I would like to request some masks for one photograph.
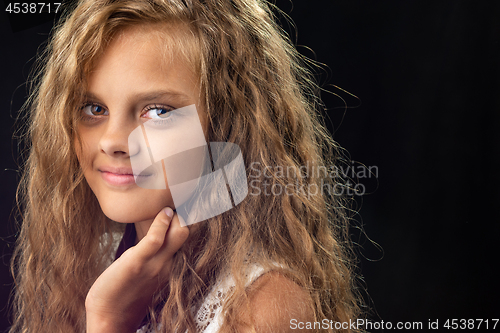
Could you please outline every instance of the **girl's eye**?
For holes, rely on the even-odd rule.
[[[85,114],[89,116],[104,116],[109,114],[107,110],[103,107],[95,104],[86,104],[82,109]]]
[[[173,108],[169,107],[158,106],[154,106],[150,108],[148,108],[148,109],[142,116],[146,118],[155,119],[165,119],[169,117],[169,112],[173,110]]]

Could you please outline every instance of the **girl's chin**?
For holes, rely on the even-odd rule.
[[[108,212],[104,212],[107,217],[113,221],[120,223],[135,223],[149,220],[153,220],[156,216],[156,214],[147,214],[149,215],[141,214],[123,214],[122,212],[118,213],[112,212],[106,213]]]
[[[156,204],[146,204],[147,207],[141,207],[135,208],[130,205],[116,205],[109,207],[101,205],[101,209],[106,216],[113,221],[121,223],[132,223],[141,222],[154,219],[165,206],[173,207],[168,205],[168,203],[160,203]]]

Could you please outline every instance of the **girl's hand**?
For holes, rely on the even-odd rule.
[[[101,274],[91,288],[86,298],[87,332],[104,332],[109,333],[118,332],[122,333],[135,332],[141,322],[146,315],[154,293],[168,281],[173,261],[173,256],[189,236],[189,229],[181,226],[177,215],[169,208],[165,208],[157,215],[145,237],[135,246],[125,252]]]

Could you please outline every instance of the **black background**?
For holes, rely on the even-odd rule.
[[[317,74],[325,89],[344,97],[349,108],[345,109],[342,100],[329,93],[322,93],[328,109],[329,125],[337,141],[346,148],[354,161],[378,168],[378,179],[360,179],[370,193],[357,200],[360,213],[354,216],[357,225],[364,225],[367,237],[355,232],[361,270],[369,296],[370,318],[377,322],[421,321],[426,328],[429,320],[440,320],[441,330],[446,319],[499,318],[498,267],[499,216],[496,205],[500,203],[498,154],[500,138],[498,129],[500,109],[500,1],[327,0],[288,1],[280,0],[276,4],[294,20],[297,27],[299,52],[326,65]],[[0,209],[0,284],[0,332],[8,327],[6,304],[12,284],[8,269],[15,231],[12,215],[17,181],[16,147],[12,140],[15,116],[26,97],[25,82],[38,47],[45,41],[52,25],[51,21],[40,25],[35,16],[26,17],[13,30],[3,6],[0,15],[0,95],[1,138]],[[337,89],[334,85],[346,90],[358,98]],[[283,21],[284,28],[291,32],[289,25]],[[383,248],[382,252],[367,236]]]

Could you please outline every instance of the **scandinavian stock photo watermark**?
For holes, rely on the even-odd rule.
[[[378,166],[368,166],[354,163],[343,165],[319,166],[315,166],[308,164],[299,167],[291,166],[278,166],[272,167],[268,166],[264,166],[259,162],[254,162],[250,164],[248,177],[249,189],[249,195],[259,196],[260,195],[272,196],[287,195],[293,195],[300,194],[309,198],[316,195],[343,196],[361,196],[367,194],[368,190],[364,181],[370,179],[378,179],[379,171]],[[318,182],[308,183],[303,180],[307,178],[316,178]],[[282,180],[278,183],[274,180]]]
[[[399,331],[438,330],[480,330],[484,331],[495,330],[500,327],[498,318],[493,318],[481,319],[475,318],[463,319],[428,319],[424,321],[399,321],[395,322],[382,320],[378,321],[374,321],[360,318],[360,319],[346,321],[342,322],[325,319],[321,321],[309,322],[305,322],[294,319],[290,319],[290,329],[295,330],[333,330],[337,331],[341,330],[362,331],[372,332],[373,331],[391,331],[389,330]]]

